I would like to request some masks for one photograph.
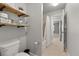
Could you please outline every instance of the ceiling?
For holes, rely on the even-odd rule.
[[[43,3],[43,12],[46,13],[53,11],[59,10],[65,8],[66,3],[65,5],[65,3],[58,3],[60,4],[56,6],[52,6],[51,3]]]

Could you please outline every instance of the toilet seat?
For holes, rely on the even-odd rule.
[[[29,54],[22,52],[18,53],[14,56],[31,56]]]

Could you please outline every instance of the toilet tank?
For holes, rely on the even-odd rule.
[[[1,43],[0,44],[0,54],[3,56],[11,56],[16,55],[19,51],[20,41],[18,40],[10,40],[12,41],[8,41]]]

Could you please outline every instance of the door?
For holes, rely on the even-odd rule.
[[[59,21],[56,21],[54,24],[54,32],[55,34],[59,34]]]
[[[67,49],[67,14],[64,14],[64,10],[62,16],[63,14],[62,19],[60,22],[60,40],[63,44],[63,49],[66,53]]]
[[[65,14],[64,17],[64,51],[67,51],[67,14]]]
[[[62,28],[62,19],[60,22],[60,41],[62,42],[63,41],[62,36],[63,33]]]

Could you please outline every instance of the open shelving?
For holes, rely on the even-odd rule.
[[[6,23],[1,23],[0,21],[0,27],[5,26],[15,26],[19,28],[20,27],[29,27],[29,26],[22,24],[18,24]]]
[[[13,7],[8,4],[4,3],[0,3],[0,11],[6,10],[7,11],[15,14],[20,17],[20,16],[29,17],[29,15],[24,12],[24,11],[16,9],[18,8]],[[30,27],[28,25],[24,24],[12,23],[8,23],[0,22],[0,27],[5,26],[15,26],[19,28],[20,27]],[[5,20],[7,19],[6,17]],[[1,19],[1,15],[0,17]],[[10,19],[9,18],[9,20],[10,20]]]
[[[24,16],[26,17],[30,16],[23,11],[17,9],[13,7],[8,4],[4,3],[0,3],[0,9],[1,11],[4,10],[8,11],[15,14],[20,17],[20,16]]]
[[[12,22],[1,22],[1,20],[5,19],[6,20],[10,20],[11,21],[11,19],[3,17],[0,16],[0,27],[5,26],[15,26],[19,28],[20,27],[30,27],[28,25],[24,24],[23,24]]]

